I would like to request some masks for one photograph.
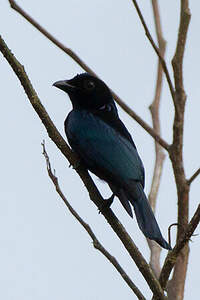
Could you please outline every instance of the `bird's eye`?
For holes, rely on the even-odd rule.
[[[92,91],[95,87],[95,83],[92,81],[88,81],[88,80],[84,82],[84,88],[89,91]]]

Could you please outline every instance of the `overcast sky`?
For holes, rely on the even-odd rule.
[[[69,213],[55,191],[47,175],[45,163],[40,142],[45,139],[47,150],[63,191],[72,205],[91,226],[101,242],[119,261],[148,299],[151,292],[134,264],[106,222],[89,199],[88,194],[79,178],[49,138],[44,127],[29,103],[20,83],[4,58],[0,54],[1,102],[1,177],[0,206],[0,298],[5,300],[82,299],[90,300],[111,299],[136,299],[129,288],[106,259],[93,248],[90,238]],[[79,0],[67,1],[30,1],[17,1],[25,10],[62,42],[73,50],[130,106],[147,122],[151,124],[149,109],[154,93],[157,58],[145,35],[133,5],[131,1],[83,1]],[[21,63],[24,65],[32,83],[49,114],[64,137],[63,123],[71,108],[71,104],[66,94],[52,87],[52,83],[61,79],[68,79],[83,71],[75,62],[44,37],[11,8],[6,0],[0,0],[0,33]],[[188,96],[186,108],[184,146],[184,161],[187,177],[191,176],[200,165],[199,116],[200,102],[199,65],[200,39],[199,35],[200,21],[199,15],[200,7],[199,1],[190,1],[192,17],[189,31],[184,64],[184,80],[186,92]],[[167,229],[170,224],[176,222],[177,199],[171,165],[166,157],[159,196],[156,216],[164,236],[167,238]],[[149,192],[153,170],[154,154],[154,144],[152,138],[132,119],[119,109],[119,113],[132,135],[145,166],[146,174],[146,193]],[[160,1],[163,30],[167,45],[166,59],[171,73],[171,61],[175,49],[179,17],[179,1]],[[194,237],[191,246],[188,274],[186,284],[185,299],[196,299],[199,295],[199,237]],[[116,198],[112,208],[132,237],[144,256],[148,261],[149,251],[144,238],[135,221],[128,216]],[[165,81],[161,107],[162,135],[169,144],[172,138],[173,104]],[[200,176],[192,184],[190,204],[190,218],[199,203]],[[151,32],[155,36],[154,26],[150,1],[138,1]],[[111,194],[105,183],[96,178],[94,179],[105,198]],[[167,253],[164,249],[162,255],[162,261]]]

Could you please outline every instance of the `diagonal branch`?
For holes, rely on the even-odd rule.
[[[54,44],[68,55],[87,72],[93,75],[94,76],[98,77],[96,73],[71,49],[65,46],[60,42],[50,33],[29,15],[13,0],[8,0],[12,8],[20,14],[31,24]],[[138,123],[164,148],[168,151],[170,147],[170,145],[157,134],[152,127],[151,127],[143,120],[124,102],[115,92],[111,90],[114,98],[121,108]]]
[[[114,256],[111,255],[103,246],[99,241],[91,228],[79,215],[73,208],[68,201],[61,190],[58,181],[58,179],[52,171],[51,166],[50,160],[45,148],[45,144],[44,142],[42,143],[43,153],[46,161],[47,171],[49,176],[54,185],[57,192],[71,213],[76,219],[83,227],[89,235],[91,238],[93,242],[94,248],[100,251],[112,264],[116,269],[127,284],[135,294],[139,300],[145,300],[145,298],[141,292],[133,282],[124,270],[120,265]]]
[[[195,213],[187,227],[185,232],[184,233],[180,238],[176,244],[172,251],[170,251],[165,260],[164,265],[161,272],[159,280],[162,287],[163,288],[165,288],[167,284],[168,279],[173,268],[176,263],[178,256],[183,248],[187,244],[194,232],[200,222],[200,204],[197,208]]]
[[[78,160],[76,155],[71,150],[56,128],[39,99],[23,67],[10,51],[6,44],[0,36],[0,50],[10,65],[20,81],[26,93],[31,104],[36,112],[43,123],[50,137],[66,158],[72,165],[77,165]],[[152,270],[144,258],[123,226],[115,215],[110,208],[102,211],[102,214],[110,225],[118,237],[121,241],[140,271],[147,282],[154,295],[156,299],[162,300],[166,299],[165,298],[163,291],[159,283]],[[89,193],[90,198],[97,207],[100,208],[103,200],[91,177],[89,175],[87,171],[81,167],[75,169],[78,174],[83,182]]]

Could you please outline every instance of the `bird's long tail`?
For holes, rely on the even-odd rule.
[[[133,205],[136,217],[139,227],[146,237],[157,242],[160,246],[166,249],[171,250],[171,246],[166,242],[162,235],[159,227],[152,210],[150,205],[143,190],[141,183],[137,182],[132,182],[125,191],[125,194],[128,199],[132,205]]]

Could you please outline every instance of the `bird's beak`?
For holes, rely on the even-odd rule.
[[[54,86],[68,93],[68,92],[72,92],[77,89],[76,88],[76,87],[68,83],[68,80],[63,80],[59,81],[55,81],[57,82],[53,83],[53,87]]]

